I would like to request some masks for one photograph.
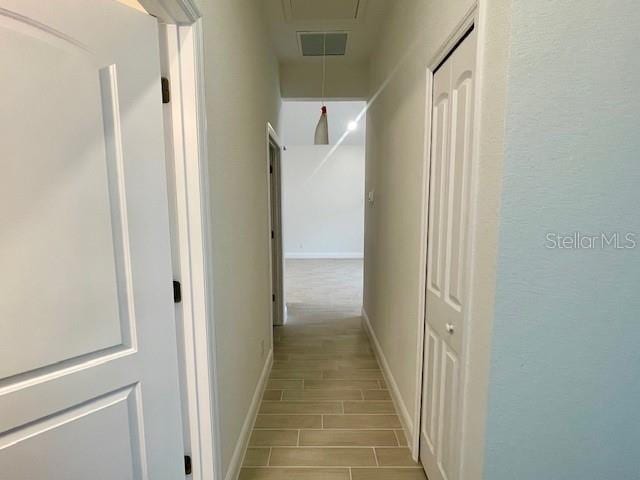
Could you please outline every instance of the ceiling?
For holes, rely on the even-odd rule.
[[[392,0],[259,0],[265,1],[272,43],[280,63],[306,62],[311,63],[321,62],[321,57],[302,57],[298,32],[348,32],[346,55],[342,59],[347,62],[359,64],[367,62],[376,43],[378,33]]]

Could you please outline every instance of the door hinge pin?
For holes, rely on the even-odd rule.
[[[164,104],[170,103],[171,94],[170,93],[170,86],[168,78],[164,77],[161,77],[162,104],[163,103]]]
[[[174,303],[181,303],[182,299],[181,290],[181,283],[178,281],[173,280],[173,293]]]
[[[192,473],[192,465],[191,456],[187,455],[185,455],[184,458],[184,462],[185,474],[187,475],[191,475]]]

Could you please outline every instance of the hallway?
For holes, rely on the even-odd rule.
[[[288,479],[311,480],[421,480],[426,478],[421,467],[412,461],[401,425],[369,341],[361,326],[360,309],[362,293],[362,260],[288,260],[286,264],[288,323],[274,330],[274,364],[244,462],[240,480],[283,480]]]

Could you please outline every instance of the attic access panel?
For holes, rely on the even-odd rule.
[[[328,56],[344,56],[346,52],[348,35],[348,32],[298,32],[300,48],[303,56],[322,56],[326,54]]]
[[[365,0],[282,0],[283,8],[285,15],[285,19],[289,21],[311,21],[334,20],[356,20],[361,11]]]

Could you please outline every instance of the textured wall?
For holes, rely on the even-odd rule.
[[[514,0],[501,232],[484,478],[488,480],[591,480],[640,478],[640,416],[637,409],[640,398],[640,250],[578,250],[545,248],[547,232],[640,232],[640,158],[640,95],[637,82],[640,75],[640,5],[634,0],[567,0],[562,2]]]

